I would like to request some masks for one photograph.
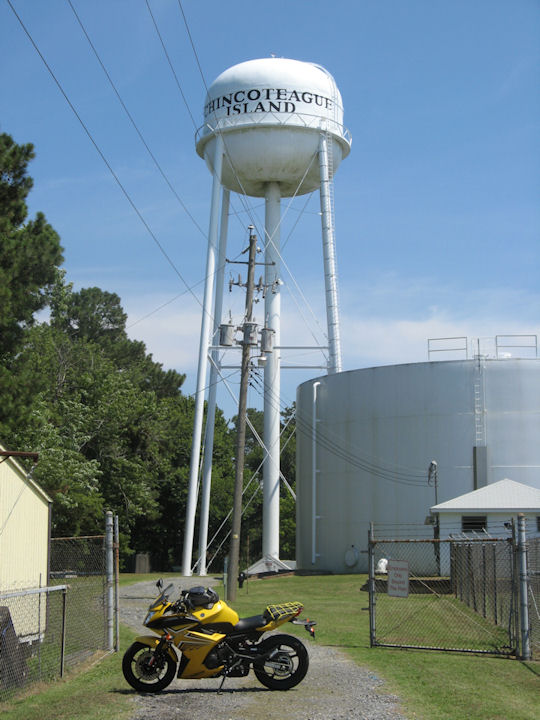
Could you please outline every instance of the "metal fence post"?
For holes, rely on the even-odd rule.
[[[112,652],[114,648],[114,594],[113,590],[114,578],[113,566],[114,568],[113,553],[113,513],[110,511],[106,511],[106,535],[105,539],[106,557],[106,606],[107,610],[106,614],[107,630],[107,649]]]
[[[487,616],[487,573],[486,552],[486,548],[485,544],[482,544],[482,595],[483,613],[483,617],[486,618]]]
[[[519,568],[518,539],[516,523],[514,517],[512,517],[512,539],[510,556],[511,568],[511,576],[510,580],[511,584],[510,601],[509,633],[510,645],[515,642],[516,657],[520,657],[520,619],[519,596],[520,592],[519,581]]]
[[[66,613],[67,591],[67,587],[64,587],[62,591],[62,609],[61,632],[61,642],[60,665],[60,675],[61,679],[64,675],[65,657],[66,633]],[[48,592],[47,597],[48,599]]]
[[[370,632],[370,647],[374,647],[376,642],[375,619],[375,610],[376,604],[375,589],[375,559],[374,536],[374,527],[373,522],[371,522],[368,536],[369,578],[368,586],[369,588],[369,610]]]
[[[114,549],[115,553],[114,564],[115,586],[115,651],[119,652],[120,648],[119,627],[119,522],[118,515],[114,515]]]
[[[493,601],[494,617],[494,621],[497,626],[498,622],[498,614],[497,601],[498,603],[497,592],[498,581],[497,578],[497,562],[496,547],[494,544],[492,548],[493,550]]]
[[[519,573],[520,617],[521,643],[521,659],[525,660],[529,660],[531,656],[530,647],[529,624],[528,599],[528,579],[527,556],[526,527],[524,513],[518,514],[518,544],[517,548],[518,552]]]

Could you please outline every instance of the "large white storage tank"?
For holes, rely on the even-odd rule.
[[[298,568],[344,572],[367,572],[367,540],[370,520],[394,529],[400,523],[422,525],[435,501],[435,488],[427,483],[429,462],[436,459],[438,470],[437,502],[442,502],[506,477],[540,489],[540,359],[472,359],[368,368],[321,377],[301,384],[297,391],[297,560]],[[433,531],[426,525],[426,537]]]

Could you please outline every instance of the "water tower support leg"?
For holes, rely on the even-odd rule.
[[[332,204],[332,192],[328,142],[333,142],[326,133],[321,133],[319,144],[320,196],[322,231],[324,272],[325,278],[326,304],[329,351],[329,360],[328,373],[334,373],[341,372],[342,368],[339,313],[337,279],[337,270],[335,246],[334,214]]]
[[[280,359],[279,350],[274,350],[268,357],[264,372],[264,442],[268,452],[263,469],[263,557],[271,556],[279,559],[279,500],[280,438]],[[268,183],[265,199],[265,262],[267,263],[265,273],[265,283],[267,287],[265,302],[265,325],[274,330],[274,347],[280,346],[280,287],[278,283],[280,275],[280,191],[278,183]]]
[[[192,442],[184,540],[182,571],[185,576],[191,576],[191,566],[196,508],[197,502],[198,476],[205,393],[208,359],[208,349],[211,337],[211,315],[218,232],[218,227],[223,149],[223,140],[219,134],[216,139],[213,167],[213,181],[206,268],[199,351],[193,434]]]
[[[219,350],[213,348],[210,374],[205,439],[203,453],[203,476],[199,533],[199,562],[198,571],[200,576],[206,576],[207,572],[206,560],[212,468],[215,420],[216,398],[217,393]],[[216,273],[216,280],[214,310],[213,345],[219,344],[219,328],[222,316],[224,279],[225,269],[230,191],[224,188],[222,195],[221,217],[218,261]]]

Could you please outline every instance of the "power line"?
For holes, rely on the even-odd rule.
[[[241,203],[250,220],[251,224],[256,228],[260,236],[260,224],[256,221],[249,203],[247,200],[248,196],[244,188],[233,162],[228,149],[225,136],[219,128],[215,128],[214,132],[222,137],[223,141],[224,153],[229,163],[236,180],[241,190],[238,194]],[[184,12],[181,0],[178,0],[179,7],[193,52],[201,76],[202,82],[207,93],[208,93],[208,87],[201,65],[186,16]]]
[[[317,442],[318,446],[352,466],[357,468],[369,474],[394,483],[411,487],[425,487],[426,481],[426,473],[424,469],[408,468],[401,466],[393,468],[383,465],[376,460],[352,451],[350,447],[344,445],[339,435],[330,431],[325,431],[319,426],[317,433]],[[296,432],[308,438],[312,439],[312,425],[296,413],[295,424]],[[268,399],[275,409],[284,410],[291,408],[269,388],[268,390]],[[253,390],[261,397],[265,396],[261,380],[254,371],[251,376]]]
[[[67,0],[94,54],[107,78],[121,105],[137,134],[165,182],[180,204],[183,209],[201,234],[205,237],[205,233],[194,218],[166,175],[157,159],[154,155],[122,98],[110,74],[104,64],[87,31],[72,3],[71,0]]]
[[[239,196],[248,216],[255,227],[259,225],[256,221],[253,215],[254,207],[247,202],[247,196],[235,168],[227,148],[224,135],[219,128],[215,131],[222,135],[225,151],[229,162],[237,181],[243,191]],[[190,29],[182,4],[181,0],[177,0],[194,55],[206,91],[208,94],[208,87],[200,62]],[[293,274],[284,260],[280,251],[278,254],[301,298],[308,308],[320,329],[322,331],[315,314],[310,304],[298,284]],[[280,220],[280,227],[290,208],[293,201],[296,197],[300,188],[316,157],[316,152],[308,164],[304,173],[293,195],[290,199],[286,209]],[[294,224],[283,246],[287,243],[295,229],[309,201],[311,193],[306,200],[304,206]],[[309,324],[301,311],[295,297],[290,293],[306,325],[309,330]],[[270,242],[272,242],[272,238],[265,238],[265,246]],[[313,337],[317,340],[315,334],[310,330]]]
[[[199,59],[192,37],[182,5],[181,0],[178,0],[178,4],[183,18],[186,29],[193,51],[201,76],[206,91],[208,91],[207,84],[200,64]]]
[[[142,134],[133,117],[128,109],[89,35],[83,23],[70,0],[67,0],[90,46],[127,116],[152,160],[171,191],[202,236],[206,238],[206,234],[192,215],[166,175]],[[149,5],[148,0],[146,0],[146,4],[157,34],[160,40],[164,52],[189,115],[195,128],[197,127],[186,98],[183,92],[180,82],[176,73],[154,16]],[[181,293],[171,300],[165,303],[130,325],[130,327],[145,319],[180,297],[186,293]],[[194,285],[193,284],[192,288],[202,283],[203,279]],[[191,292],[189,286],[185,292]],[[190,34],[190,40],[193,45]]]
[[[321,436],[318,432],[320,444],[335,455],[355,466],[381,478],[402,484],[415,485],[425,485],[425,480],[419,481],[424,476],[416,472],[410,473],[400,471],[396,472],[372,462],[342,447],[333,438]],[[245,191],[228,152],[224,137],[224,146],[227,157],[242,191],[239,196],[246,212],[255,226],[256,224],[253,215],[253,208],[249,207]],[[181,0],[177,0],[204,86],[208,93],[208,88],[205,78],[182,5]],[[290,275],[303,300],[314,315],[312,308],[298,286],[292,273],[289,269],[280,253],[280,258]],[[311,434],[311,427],[297,416],[297,428],[302,432]],[[282,407],[281,398],[274,397],[271,391],[269,396],[276,409]],[[260,388],[256,388],[257,380],[254,380],[253,389],[260,394]],[[296,195],[303,180],[303,177],[289,205]],[[293,227],[287,241],[298,223],[299,217]],[[273,242],[271,238],[267,238],[266,243]],[[308,165],[305,175],[310,170]],[[303,210],[308,205],[306,200]],[[215,132],[222,134],[218,128]]]
[[[189,113],[196,132],[198,129],[181,86],[180,82],[162,36],[150,7],[148,0],[145,0],[150,15],[159,38],[169,66],[175,80],[178,89]],[[206,91],[208,91],[207,85],[204,76],[185,14],[180,3],[179,4],[180,9],[193,52],[201,75],[202,81]],[[240,202],[244,205],[244,209],[253,225],[257,226],[256,222],[248,203],[243,198],[247,197],[244,192],[244,196],[240,195]],[[240,185],[242,184],[235,170],[224,141],[225,153]],[[238,217],[238,213],[234,212],[235,217],[241,222]]]
[[[174,68],[162,36],[159,30],[158,26],[151,9],[148,0],[145,0],[148,10],[153,22],[155,29],[172,72],[177,86],[188,112],[192,121],[195,131],[197,130],[197,125],[192,114],[188,103],[183,91],[179,80]]]
[[[13,6],[11,0],[6,0],[9,6],[55,83],[89,139],[108,169],[130,205],[162,254],[188,291],[194,298],[198,304],[202,307],[202,303],[195,294],[162,245],[155,234],[152,230],[109,162],[80,115],[69,98],[63,87],[38,47],[31,34]]]

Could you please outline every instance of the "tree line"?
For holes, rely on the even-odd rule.
[[[52,499],[52,536],[59,537],[101,534],[104,526],[104,511],[111,510],[119,516],[122,567],[128,568],[134,552],[151,552],[153,568],[165,571],[181,563],[194,408],[194,400],[181,391],[186,376],[155,361],[142,342],[127,337],[126,316],[118,295],[93,286],[75,291],[64,270],[62,240],[41,211],[29,219],[26,200],[33,184],[27,168],[34,156],[33,144],[17,144],[9,134],[0,134],[0,442],[9,449],[39,452],[39,459],[32,476]],[[208,557],[216,556],[212,570],[220,569],[229,543],[219,544],[230,525],[226,518],[232,503],[234,479],[235,417],[228,423],[220,409],[216,412],[209,538],[223,525],[222,533]],[[242,532],[242,563],[248,564],[261,556],[262,492],[260,488],[263,452],[249,429],[246,437],[245,483],[252,481],[246,495]],[[294,558],[295,508],[290,494],[282,492],[281,557]],[[283,412],[285,450],[282,456],[282,470],[290,483],[294,484],[295,447],[293,407]],[[248,417],[262,436],[262,412],[250,408]]]

